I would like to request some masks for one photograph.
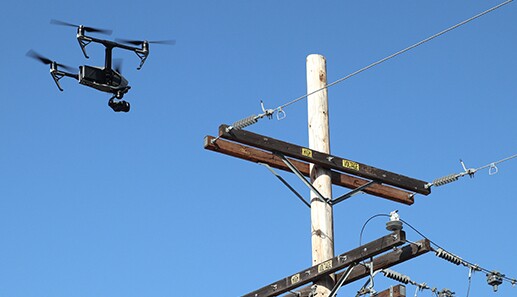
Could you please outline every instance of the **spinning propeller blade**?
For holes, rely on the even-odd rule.
[[[146,41],[142,40],[136,40],[122,39],[116,38],[118,39],[114,39],[118,42],[134,45],[136,46],[141,45]],[[157,44],[174,45],[176,44],[176,40],[157,40],[155,41],[147,41],[149,44]]]
[[[120,74],[122,74],[122,68],[123,60],[119,58],[115,59],[113,59],[113,69]]]
[[[113,30],[95,28],[91,27],[83,26],[84,30],[87,32],[99,33],[107,35],[111,35]],[[75,27],[77,28],[81,26],[74,24],[58,20],[52,19],[50,20],[50,24],[59,25],[64,26]]]
[[[55,64],[60,67],[69,71],[78,71],[74,68],[63,64],[58,63],[43,56],[39,54],[33,50],[29,50],[26,54],[26,56],[33,58],[37,60],[38,60],[44,64],[49,65],[53,63],[57,63]]]

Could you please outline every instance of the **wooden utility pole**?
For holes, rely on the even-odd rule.
[[[311,227],[312,249],[312,264],[315,265],[328,260],[334,257],[333,210],[331,204],[326,201],[323,201],[311,190]],[[328,99],[327,88],[308,96],[308,117],[309,149],[330,154],[330,143],[328,109]],[[325,87],[327,83],[326,72],[326,62],[324,56],[313,54],[308,56],[306,61],[307,73],[307,90],[308,94]],[[310,174],[311,182],[324,198],[332,200],[332,183],[330,170],[311,163],[310,168]],[[317,286],[317,296],[328,296],[333,287],[335,282],[332,275],[328,275],[315,283]]]
[[[334,257],[333,206],[349,198],[359,192],[363,192],[397,202],[409,205],[413,204],[415,194],[430,195],[430,189],[427,182],[384,170],[362,163],[330,154],[330,147],[326,69],[326,61],[322,55],[308,55],[307,60],[308,121],[309,146],[305,147],[280,140],[223,124],[219,128],[218,137],[205,136],[204,148],[264,165],[311,209],[312,266],[308,268],[245,295],[245,297],[275,297],[305,285],[296,292],[292,293],[299,297],[311,296],[328,297],[331,291],[337,289],[335,280],[340,279],[340,286],[367,276],[371,273],[370,269],[358,262],[371,259],[369,263],[375,271],[396,265],[432,250],[428,240],[411,243],[388,253],[386,251],[405,242],[405,235],[401,230],[338,256]],[[274,172],[272,168],[290,171],[299,177],[311,190],[309,202],[283,179]],[[332,183],[352,190],[334,199],[332,194]],[[403,297],[402,291],[398,292],[390,290],[379,296]],[[345,268],[353,270],[339,272]],[[310,183],[304,178],[310,176]]]

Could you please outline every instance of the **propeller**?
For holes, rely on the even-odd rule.
[[[113,69],[120,74],[122,74],[122,69],[123,59],[117,58],[118,59],[113,59]]]
[[[43,56],[31,49],[26,54],[26,56],[36,59],[43,63],[43,64],[50,65],[53,63],[54,63],[58,66],[69,71],[77,71],[77,69],[63,64],[58,63]]]
[[[117,42],[124,43],[134,45],[136,46],[141,45],[145,42],[149,43],[150,44],[157,44],[174,45],[176,44],[176,40],[159,40],[149,41],[139,40],[121,39],[117,38],[115,39]]]
[[[113,30],[95,28],[91,27],[83,26],[84,30],[87,32],[99,33],[107,35],[111,35]],[[77,28],[81,26],[74,24],[58,20],[54,19],[50,19],[50,24],[59,25],[64,26],[75,27]]]

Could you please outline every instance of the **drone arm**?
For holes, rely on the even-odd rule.
[[[113,48],[120,48],[126,50],[133,51],[140,59],[140,63],[138,67],[137,66],[137,70],[140,70],[144,64],[149,54],[149,44],[147,41],[143,41],[140,48],[127,45],[115,42],[110,42],[109,45]],[[96,42],[95,38],[93,41]]]

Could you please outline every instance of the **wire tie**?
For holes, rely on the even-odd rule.
[[[278,107],[277,110],[277,115],[276,113],[277,120],[284,120],[282,119],[286,118],[286,114],[284,110],[283,111],[282,107]]]
[[[498,168],[495,163],[491,163],[489,169],[489,173],[490,177],[492,175],[494,175],[498,173]]]

